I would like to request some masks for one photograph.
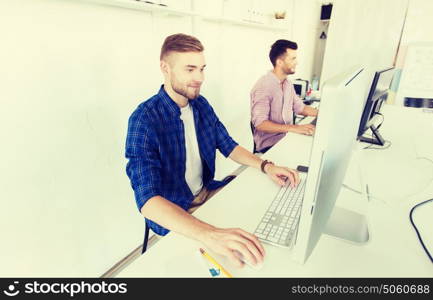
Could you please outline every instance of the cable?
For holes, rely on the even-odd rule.
[[[392,142],[388,140],[385,140],[385,144],[383,146],[379,147],[373,147],[374,144],[372,144],[368,146],[363,148],[365,151],[365,149],[380,150],[384,150],[389,148],[390,146],[391,148]],[[386,144],[387,142],[388,144],[388,145]]]
[[[385,139],[385,144],[383,146],[379,147],[373,147],[373,144],[370,145],[362,149],[368,149],[383,150],[388,148],[393,144],[390,141],[386,140]],[[382,119],[380,123],[375,130],[376,131],[378,131],[383,124],[385,118],[383,114],[379,112],[376,112],[375,115],[379,115],[383,118]],[[373,138],[373,136],[371,135],[367,135],[368,137]],[[386,143],[387,142],[390,144],[386,145]]]
[[[414,141],[414,136],[412,139],[412,144],[414,149],[415,155],[415,160],[425,160],[432,164],[433,166],[433,160],[428,157],[420,156],[417,149],[416,144]],[[406,196],[405,198],[408,198],[420,193],[424,191],[432,184],[433,180],[433,175],[432,177],[429,181],[429,183],[419,191],[417,192]]]
[[[407,199],[413,197],[413,196],[421,193],[427,189],[432,183],[433,181],[433,176],[432,179],[430,179],[426,186],[419,190],[413,193],[406,195],[402,196],[398,199]],[[425,160],[432,164],[433,166],[433,160],[428,157],[420,156],[418,153],[417,148],[415,143],[412,138],[412,144],[414,148],[415,158],[415,160]],[[370,196],[371,198],[379,200],[387,204],[390,204],[386,201],[384,200],[379,197],[370,194]],[[384,149],[382,148],[369,148],[372,149]]]
[[[379,147],[373,147],[373,144],[372,144],[368,146],[363,148],[364,149],[365,149],[384,150],[388,148],[392,145],[392,142],[388,140],[385,140],[385,142],[383,146]],[[383,118],[382,119],[380,123],[375,130],[376,131],[378,131],[383,124],[385,118],[383,114],[379,112],[376,112],[375,115],[379,115]],[[367,135],[368,137],[373,138],[373,136],[371,135]],[[388,142],[388,145],[385,144]]]
[[[416,226],[413,221],[413,213],[416,208],[422,205],[433,201],[433,197],[432,199],[424,201],[420,203],[419,203],[412,208],[409,214],[409,218],[411,223],[415,230],[418,238],[425,252],[433,264],[433,258],[432,256],[426,247]]]
[[[347,188],[345,189],[351,190],[351,191],[356,193],[358,194],[362,194],[362,192],[355,189],[345,184],[342,184],[342,187]]]

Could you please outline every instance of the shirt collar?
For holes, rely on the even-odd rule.
[[[176,116],[180,116],[181,112],[179,106],[171,98],[167,93],[164,88],[164,85],[161,85],[158,95],[159,96],[164,107],[166,107],[172,114]]]
[[[280,84],[278,85],[285,84],[287,82],[287,78],[286,78],[281,82],[280,80],[273,71],[274,70],[270,70],[268,74],[269,77],[274,79],[276,83]]]
[[[167,93],[164,88],[164,85],[162,84],[158,93],[158,95],[162,101],[163,106],[167,108],[172,114],[176,116],[180,116],[181,114],[181,110],[179,106],[177,104]],[[197,105],[197,101],[201,96],[200,94],[197,99],[192,100],[188,100],[189,103],[188,103],[192,111],[196,114]]]

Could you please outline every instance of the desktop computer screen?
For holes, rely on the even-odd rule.
[[[356,213],[335,206],[336,201],[355,145],[359,123],[353,120],[359,120],[362,114],[367,85],[366,71],[360,67],[354,67],[323,83],[322,96],[320,110],[317,120],[317,125],[310,156],[310,161],[301,210],[296,241],[293,247],[292,258],[303,264],[313,251],[322,234],[327,233],[345,239],[360,243],[368,240],[368,231],[366,225],[365,217]]]
[[[308,89],[308,85],[309,85],[308,81],[300,79],[297,79],[293,81],[293,85],[295,90],[295,93],[302,99],[303,99],[307,96],[306,95]]]
[[[378,130],[380,126],[376,126],[377,120],[377,116],[380,115],[380,110],[383,103],[387,99],[388,92],[394,73],[395,69],[392,67],[375,72],[368,96],[366,100],[358,131],[358,139],[362,142],[364,142],[383,146],[385,142]],[[369,128],[373,134],[372,138],[363,136]]]

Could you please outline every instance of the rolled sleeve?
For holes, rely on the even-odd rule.
[[[259,90],[255,92],[251,95],[251,120],[255,128],[256,127],[260,125],[260,124],[269,119],[271,104],[271,99],[272,97],[263,89],[264,90]]]
[[[150,129],[141,119],[133,114],[129,120],[127,137],[126,142],[126,158],[129,159],[126,169],[127,174],[130,179],[132,187],[134,191],[137,207],[139,211],[149,199],[155,196],[161,195],[160,187],[161,185],[161,176],[160,172],[161,168],[161,163],[159,155],[158,147],[155,141],[155,136]]]
[[[227,131],[224,125],[217,119],[216,124],[216,135],[217,149],[226,157],[228,157],[236,146],[238,145],[230,136]]]

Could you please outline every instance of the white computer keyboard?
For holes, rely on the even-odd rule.
[[[291,247],[296,239],[296,235],[297,231],[304,193],[306,179],[303,175],[299,184],[293,189],[288,185],[281,187],[278,193],[265,213],[257,227],[254,233],[261,241],[275,245],[285,247]]]

